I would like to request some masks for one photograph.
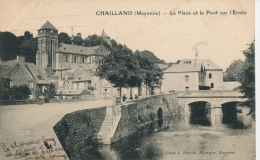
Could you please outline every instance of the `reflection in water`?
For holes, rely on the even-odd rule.
[[[218,151],[234,152],[239,155],[229,155],[227,159],[235,159],[239,156],[245,156],[244,160],[255,154],[255,142],[254,125],[251,117],[239,113],[239,114],[233,117],[229,116],[216,116],[214,125],[210,122],[210,118],[207,118],[207,112],[202,119],[197,117],[199,116],[195,114],[174,116],[170,118],[164,118],[148,126],[141,129],[133,135],[123,139],[111,145],[104,145],[99,147],[98,152],[94,152],[90,153],[91,159],[120,159],[124,160],[141,159],[212,159],[226,159],[220,154],[215,154],[213,158],[208,154],[204,155],[198,153],[211,152],[220,152]],[[240,146],[247,146],[246,149]]]
[[[211,124],[210,118],[211,114],[210,109],[207,109],[211,107],[210,106],[209,107],[207,102],[198,101],[200,102],[194,102],[190,104],[191,115],[190,116],[190,124],[197,124],[205,126],[210,126]]]
[[[237,129],[248,129],[246,128],[251,127],[251,124],[246,123],[245,116],[244,117],[241,111],[241,107],[239,111],[237,108],[238,108],[237,105],[239,103],[235,102],[230,102],[228,103],[222,104],[222,110],[223,114],[222,121],[223,124],[227,124],[230,128]]]

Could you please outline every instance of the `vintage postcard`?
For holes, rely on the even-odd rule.
[[[163,0],[122,1],[118,0],[99,1],[89,0],[0,0],[0,160],[89,160],[106,159],[131,160],[152,159],[177,160],[256,160],[255,70],[255,0]]]

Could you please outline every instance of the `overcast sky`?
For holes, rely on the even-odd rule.
[[[248,44],[254,40],[254,0],[200,0],[162,1],[116,1],[93,1],[87,0],[83,1],[69,0],[62,1],[58,0],[0,0],[0,31],[9,31],[18,36],[23,34],[25,30],[33,33],[37,37],[37,30],[48,20],[61,32],[65,32],[71,35],[72,26],[74,35],[79,32],[82,33],[83,38],[89,35],[96,34],[101,35],[102,28],[112,38],[134,50],[148,50],[154,52],[157,57],[168,62],[175,62],[180,59],[195,59],[195,51],[197,48],[198,54],[198,59],[211,59],[222,68],[226,69],[233,60],[238,59],[244,59],[242,51],[246,49]],[[191,12],[200,11],[204,11],[208,10],[213,11],[228,11],[232,10],[245,11],[247,15],[227,15],[223,16],[178,15],[170,15],[170,11],[184,11]],[[139,11],[148,12],[153,11],[160,12],[162,16],[97,16],[95,11],[124,11]]]

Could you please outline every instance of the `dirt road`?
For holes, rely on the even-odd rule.
[[[38,105],[39,104],[20,105],[0,106],[0,146],[1,144],[0,153],[0,159],[31,159],[29,158],[36,159],[37,157],[31,155],[32,151],[28,151],[28,155],[23,157],[19,155],[17,158],[17,150],[21,149],[23,152],[26,148],[30,148],[36,147],[39,153],[43,151],[37,147],[43,145],[42,141],[48,138],[56,143],[56,147],[61,147],[61,146],[54,132],[53,127],[63,116],[74,111],[112,105],[112,100],[100,100],[98,101],[92,101],[64,103],[53,103]],[[61,156],[51,157],[51,155],[44,154],[45,157],[41,159],[67,159]],[[33,142],[38,140],[40,145],[33,144]],[[63,151],[59,151],[59,155],[66,153]]]

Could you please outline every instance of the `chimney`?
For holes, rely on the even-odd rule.
[[[21,56],[17,56],[17,61],[22,62],[24,63],[25,61],[25,57]]]

